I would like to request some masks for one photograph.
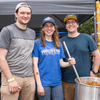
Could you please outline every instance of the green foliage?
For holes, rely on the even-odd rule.
[[[79,26],[78,31],[81,33],[86,33],[90,35],[92,35],[93,32],[94,34],[94,18],[93,17],[89,19],[83,23]]]

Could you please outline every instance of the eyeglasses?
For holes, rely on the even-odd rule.
[[[72,22],[69,21],[65,23],[68,24],[66,25],[78,23],[75,21],[70,21]]]

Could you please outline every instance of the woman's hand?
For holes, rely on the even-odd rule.
[[[42,85],[38,85],[40,86],[37,86],[37,91],[40,96],[44,96],[45,95],[43,86]]]

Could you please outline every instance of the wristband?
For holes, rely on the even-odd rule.
[[[70,66],[69,62],[68,61],[68,66]]]
[[[98,72],[91,71],[96,75],[98,74]]]
[[[14,76],[13,78],[9,79],[8,82],[11,82],[15,80]]]

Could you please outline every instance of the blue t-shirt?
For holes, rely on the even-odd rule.
[[[74,38],[72,38],[68,37],[68,35],[61,38],[62,43],[64,40],[66,44],[70,53],[71,57],[74,57],[76,61],[76,62],[75,66],[77,71],[79,75],[79,77],[91,76],[90,75],[90,52],[95,51],[97,48],[97,46],[91,36],[87,35],[89,34],[80,33],[80,35]],[[72,66],[70,67],[69,67],[62,69],[62,80],[68,82],[75,82],[74,80],[76,77],[76,75],[74,71]],[[62,48],[64,48],[65,56],[64,61],[68,61],[68,56],[66,51],[64,47]]]
[[[43,86],[53,86],[60,85],[61,83],[61,72],[60,63],[60,59],[64,58],[65,57],[62,45],[61,44],[60,42],[60,49],[54,47],[53,42],[45,41],[46,42],[46,46],[44,47],[45,46],[41,46],[41,44],[40,39],[36,39],[38,40],[35,40],[35,44],[34,49],[32,55],[33,56],[38,57],[39,61],[38,60],[38,65],[40,76],[41,81]]]

